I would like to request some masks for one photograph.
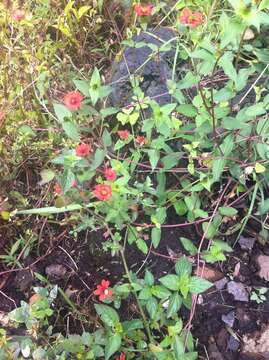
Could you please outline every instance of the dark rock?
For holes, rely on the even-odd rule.
[[[166,84],[167,80],[172,78],[172,69],[175,52],[173,49],[161,52],[159,52],[155,58],[149,59],[153,51],[149,46],[143,46],[141,47],[128,47],[123,51],[122,60],[118,63],[114,62],[111,81],[113,89],[110,100],[113,106],[122,107],[129,105],[132,101],[133,91],[130,79],[130,75],[137,75],[143,77],[140,86],[146,96],[153,97],[169,92]],[[159,48],[166,42],[175,37],[175,33],[170,29],[165,27],[154,30],[150,29],[146,32],[141,32],[138,36],[133,36],[132,40],[137,44],[143,42],[143,43],[156,45]],[[171,102],[171,96],[167,94],[154,99],[161,105],[163,105]],[[173,45],[172,42],[168,45]]]

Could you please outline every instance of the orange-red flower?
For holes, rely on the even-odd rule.
[[[182,11],[180,16],[179,19],[182,24],[189,26],[193,28],[197,27],[202,24],[203,20],[203,14],[199,12],[193,12],[189,9],[188,8],[184,8]]]
[[[88,156],[91,151],[92,150],[90,145],[88,144],[83,143],[78,145],[77,144],[75,151],[76,151],[76,155],[80,157],[84,157]]]
[[[81,107],[81,103],[83,99],[83,96],[77,91],[73,91],[66,93],[64,97],[64,103],[67,108],[72,111],[77,110]]]
[[[97,285],[97,289],[94,292],[95,295],[99,295],[99,299],[100,301],[104,301],[106,298],[110,298],[112,296],[113,292],[113,291],[108,289],[110,284],[111,283],[107,280],[103,280],[102,279],[101,284]]]
[[[110,185],[104,184],[99,184],[97,185],[96,185],[94,190],[93,192],[95,196],[96,197],[100,200],[103,201],[107,201],[112,195],[112,189]]]
[[[150,16],[152,13],[153,8],[153,4],[136,4],[134,8],[135,12],[136,12],[137,16]]]
[[[54,193],[59,195],[62,194],[62,189],[59,183],[56,183],[54,186]]]
[[[105,168],[104,173],[104,177],[105,175],[106,180],[111,181],[115,180],[117,176],[116,171],[111,168]]]
[[[56,183],[54,186],[54,193],[60,195],[62,194],[62,189],[59,183]],[[77,187],[78,184],[76,180],[75,179],[72,183],[72,187],[75,188],[73,187]]]
[[[120,355],[116,357],[116,360],[126,360],[126,355],[123,353],[120,354]]]
[[[141,146],[145,145],[147,143],[147,139],[143,136],[138,136],[135,138],[135,142],[140,146]]]
[[[120,130],[117,132],[121,140],[127,140],[129,136],[130,135],[128,130]]]
[[[25,11],[21,9],[17,9],[13,11],[11,15],[12,20],[14,21],[18,21],[18,22],[24,19],[25,17]]]

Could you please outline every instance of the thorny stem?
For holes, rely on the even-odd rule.
[[[139,311],[142,317],[143,321],[147,334],[148,338],[151,343],[154,343],[154,340],[152,335],[150,329],[146,316],[135,291],[133,291],[134,296],[135,296]],[[125,251],[121,249],[120,252],[122,260],[127,277],[130,284],[132,287],[132,281],[130,273],[128,267],[125,257],[124,252]]]

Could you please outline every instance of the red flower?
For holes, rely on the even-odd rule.
[[[135,138],[135,142],[140,146],[141,146],[145,145],[147,143],[147,139],[143,136],[138,136]]]
[[[199,12],[193,12],[189,9],[188,8],[184,8],[182,11],[179,19],[182,24],[189,26],[193,28],[197,27],[202,24],[203,20],[203,14]]]
[[[150,16],[152,12],[153,8],[153,5],[151,4],[136,4],[134,8],[135,12],[136,12],[137,16]]]
[[[25,17],[25,11],[20,9],[17,9],[13,11],[11,15],[12,20],[14,21],[18,21],[18,22],[24,19]]]
[[[118,355],[116,358],[116,360],[126,360],[126,355],[123,353],[121,353],[119,357]]]
[[[78,110],[81,106],[81,103],[83,99],[83,96],[79,93],[81,92],[76,91],[72,91],[65,94],[64,99],[64,103],[67,108],[72,111],[74,110]]]
[[[128,130],[120,130],[117,132],[121,140],[127,140],[129,136],[130,135]]]
[[[54,193],[60,195],[62,194],[62,189],[59,183],[56,183],[54,186]],[[78,185],[76,180],[75,179],[72,183],[72,187],[75,188],[73,187],[77,187],[77,185]]]
[[[106,168],[104,172],[104,177],[105,175],[106,180],[111,181],[115,180],[117,176],[116,172],[111,168]]]
[[[78,145],[77,144],[75,151],[76,151],[76,155],[80,157],[84,157],[88,156],[91,151],[92,150],[90,145],[88,144],[83,143]]]
[[[99,200],[104,201],[108,200],[112,195],[112,189],[110,185],[103,184],[100,184],[96,185],[94,190],[93,192],[94,194]]]
[[[97,285],[97,289],[94,292],[95,295],[99,295],[99,299],[100,301],[104,301],[106,298],[110,298],[111,297],[113,293],[112,290],[108,290],[110,283],[108,280],[102,280],[100,285]]]
[[[59,195],[62,194],[62,189],[59,183],[56,183],[54,186],[54,193]]]

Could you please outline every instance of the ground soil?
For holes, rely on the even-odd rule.
[[[22,266],[28,269],[10,272],[0,275],[1,292],[0,297],[0,311],[7,312],[14,308],[14,302],[19,305],[20,300],[28,300],[31,295],[31,286],[40,284],[33,276],[34,272],[48,276],[51,283],[59,284],[62,288],[70,294],[74,303],[83,310],[79,319],[71,315],[63,301],[60,307],[64,320],[67,315],[69,319],[69,324],[74,331],[79,332],[86,326],[89,316],[94,318],[94,311],[90,312],[94,304],[93,290],[102,278],[110,279],[112,285],[122,278],[124,271],[120,259],[116,254],[113,258],[102,250],[104,239],[102,231],[81,233],[75,238],[69,234],[68,229],[51,228],[47,223],[42,228],[42,239],[38,255],[32,255],[22,262]],[[193,321],[193,334],[198,340],[198,345],[201,359],[232,360],[259,359],[258,354],[249,358],[240,353],[243,335],[252,333],[261,330],[263,325],[269,321],[269,296],[267,295],[266,301],[259,305],[252,301],[244,302],[234,300],[225,287],[219,291],[215,287],[200,297]],[[200,239],[199,228],[192,227],[180,227],[164,228],[160,245],[157,250],[153,250],[147,257],[133,247],[129,247],[126,252],[128,265],[132,271],[137,271],[142,276],[146,266],[152,271],[156,278],[173,271],[175,260],[184,253],[179,240],[181,236],[188,237],[198,244]],[[228,280],[240,281],[248,290],[252,287],[267,287],[266,281],[260,279],[257,275],[258,270],[255,261],[256,255],[269,253],[269,245],[263,246],[256,241],[254,248],[250,251],[242,250],[238,244],[235,247],[234,252],[229,255],[226,262],[212,266],[213,270]],[[222,316],[233,311],[235,315],[233,327],[223,323]],[[167,223],[171,224],[181,222],[175,215],[170,215]],[[52,265],[62,265],[53,270],[56,275],[48,274],[48,269],[53,269]],[[58,322],[57,326],[65,330],[65,320]],[[131,305],[128,311],[121,315],[128,318],[128,312],[133,310]],[[8,269],[2,262],[1,271]],[[239,272],[234,276],[235,269],[240,266]],[[184,310],[183,315],[187,319],[189,314]],[[89,313],[85,314],[85,304],[87,305]],[[85,315],[85,324],[82,316]]]

